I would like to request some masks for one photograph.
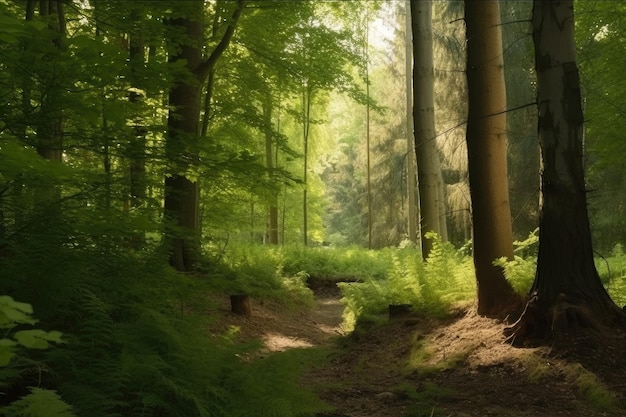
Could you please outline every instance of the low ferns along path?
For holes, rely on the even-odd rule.
[[[426,315],[414,315],[393,319],[383,316],[371,322],[358,324],[356,331],[346,333],[342,326],[344,307],[337,289],[324,289],[317,292],[315,305],[310,307],[298,306],[290,307],[270,301],[252,300],[252,316],[245,317],[232,314],[226,300],[222,300],[217,312],[221,319],[215,333],[237,328],[235,340],[245,342],[256,340],[263,344],[247,360],[261,360],[280,351],[299,348],[304,356],[319,357],[321,350],[325,357],[300,377],[302,386],[312,390],[333,409],[316,417],[409,417],[432,416],[460,417],[477,416],[519,417],[544,416],[624,416],[626,392],[622,373],[626,366],[624,340],[614,340],[599,346],[573,350],[549,348],[515,348],[503,343],[503,323],[477,316],[471,306],[458,307],[442,318]]]

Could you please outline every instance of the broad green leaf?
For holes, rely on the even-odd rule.
[[[38,329],[34,329],[32,330],[28,330],[20,331],[15,333],[14,337],[20,345],[28,348],[39,349],[46,349],[49,345],[47,337],[48,337],[48,333],[42,330]]]

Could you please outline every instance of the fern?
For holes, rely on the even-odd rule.
[[[25,396],[14,402],[10,405],[2,409],[2,415],[5,417],[76,417],[72,410],[72,407],[62,400],[56,391],[37,388],[31,388],[31,392]]]

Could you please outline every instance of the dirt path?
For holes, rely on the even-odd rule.
[[[238,337],[244,341],[258,339],[263,341],[265,350],[269,352],[281,351],[292,348],[301,348],[332,345],[332,341],[344,335],[341,325],[344,306],[341,302],[339,290],[326,290],[316,292],[315,304],[310,307],[289,309],[283,305],[272,302],[252,300],[252,317],[246,317],[238,316],[230,312],[230,307],[226,300],[221,300],[217,313],[221,318],[217,328],[212,330],[217,334],[221,334],[225,331],[224,325],[233,326],[238,329]]]
[[[548,348],[520,349],[502,343],[503,324],[480,317],[466,308],[442,320],[425,316],[393,321],[372,327],[361,337],[350,336],[343,339],[341,345],[335,342],[344,335],[341,328],[343,306],[336,291],[317,293],[315,306],[305,309],[287,310],[284,306],[268,303],[253,304],[253,316],[249,318],[232,315],[226,305],[222,310],[225,321],[238,328],[243,340],[259,339],[264,342],[264,354],[289,349],[321,346],[330,347],[333,351],[327,363],[303,375],[302,384],[316,391],[320,397],[334,408],[333,413],[321,414],[317,417],[486,417],[531,417],[540,416],[569,417],[626,416],[626,388],[622,382],[626,362],[624,338],[617,338],[603,345],[583,346],[582,355]],[[605,394],[594,392],[595,387],[609,387]],[[601,384],[584,386],[585,380],[593,382],[595,377]],[[605,408],[598,398],[613,404],[613,408]],[[597,400],[589,400],[594,394]]]

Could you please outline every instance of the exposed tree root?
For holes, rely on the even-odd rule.
[[[535,346],[550,340],[557,342],[569,340],[588,335],[598,336],[605,332],[607,323],[615,321],[624,323],[624,316],[620,310],[615,312],[620,316],[615,320],[611,317],[604,316],[594,311],[584,300],[563,294],[559,294],[551,306],[546,307],[541,304],[536,293],[529,300],[520,318],[511,326],[505,329],[506,342],[516,346]]]

